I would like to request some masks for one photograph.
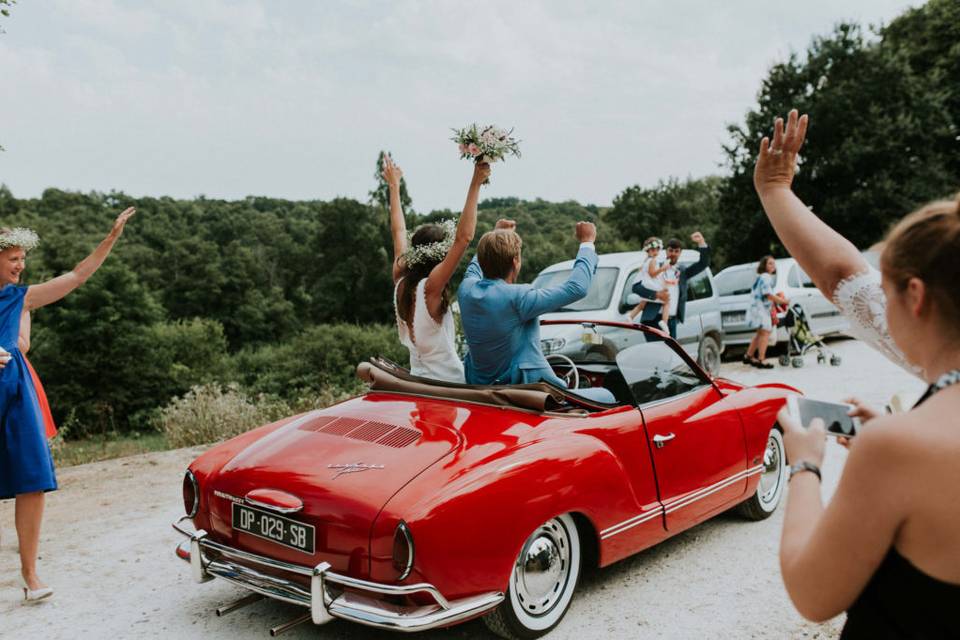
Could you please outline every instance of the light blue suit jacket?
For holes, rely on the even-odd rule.
[[[557,310],[586,296],[598,263],[596,251],[588,247],[580,247],[570,277],[563,283],[555,287],[535,289],[528,284],[510,284],[501,279],[486,279],[475,256],[470,263],[458,291],[458,300],[463,328],[469,348],[465,361],[466,383],[471,384],[514,384],[547,381],[562,387],[566,386],[548,364],[542,352],[540,342],[539,315]]]

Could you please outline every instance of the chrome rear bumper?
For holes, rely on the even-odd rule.
[[[482,614],[496,607],[504,598],[504,593],[495,592],[449,601],[432,584],[390,585],[361,580],[332,572],[328,563],[323,562],[314,567],[290,564],[229,547],[211,540],[204,530],[191,531],[181,525],[189,517],[183,517],[172,526],[187,539],[176,548],[177,556],[190,563],[194,581],[205,582],[218,577],[261,595],[308,608],[315,624],[324,624],[336,617],[366,625],[396,631],[413,632],[449,626]],[[406,596],[415,593],[426,593],[434,600],[434,604],[418,606],[394,605],[381,598],[385,595]],[[250,568],[250,564],[291,574],[304,576],[310,579],[309,589],[299,583]]]

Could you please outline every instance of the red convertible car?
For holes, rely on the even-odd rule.
[[[210,449],[191,464],[182,483],[186,515],[173,526],[188,538],[176,549],[199,583],[217,577],[254,592],[218,614],[263,596],[309,608],[285,627],[308,619],[319,625],[336,617],[388,630],[413,631],[443,627],[481,616],[493,632],[507,638],[535,638],[555,627],[567,611],[583,568],[609,565],[735,506],[749,519],[764,519],[777,508],[785,483],[785,454],[775,415],[794,388],[778,384],[751,386],[709,377],[676,343],[657,330],[614,323],[574,323],[582,326],[584,340],[618,345],[614,360],[573,361],[561,355],[551,361],[572,390],[542,384],[489,387],[452,384],[413,377],[405,370],[379,358],[360,365],[357,373],[370,384],[369,392],[339,404],[263,426]],[[576,395],[575,389],[598,386],[611,390],[617,402],[601,405]]]

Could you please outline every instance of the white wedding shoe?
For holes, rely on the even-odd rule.
[[[53,589],[49,587],[42,587],[33,591],[24,583],[23,589],[24,595],[24,601],[28,603],[36,602],[51,597],[53,594]]]

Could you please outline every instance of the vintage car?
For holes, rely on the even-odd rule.
[[[482,615],[490,630],[506,638],[537,638],[558,624],[568,608],[583,569],[607,566],[735,506],[747,519],[765,519],[777,508],[786,482],[784,448],[775,415],[795,389],[778,383],[749,386],[708,376],[677,343],[657,329],[610,322],[550,321],[578,326],[585,343],[609,340],[621,346],[612,360],[577,362],[557,353],[550,358],[571,389],[542,384],[488,387],[446,383],[411,376],[406,370],[378,358],[358,366],[358,374],[370,384],[369,392],[339,404],[260,427],[208,450],[189,466],[182,485],[186,515],[173,525],[186,538],[175,551],[189,563],[197,583],[219,577],[254,593],[217,611],[223,613],[263,596],[306,607],[309,611],[286,625],[339,618],[379,628],[408,631],[447,627]],[[609,388],[617,402],[602,405],[575,394],[578,387]]]

